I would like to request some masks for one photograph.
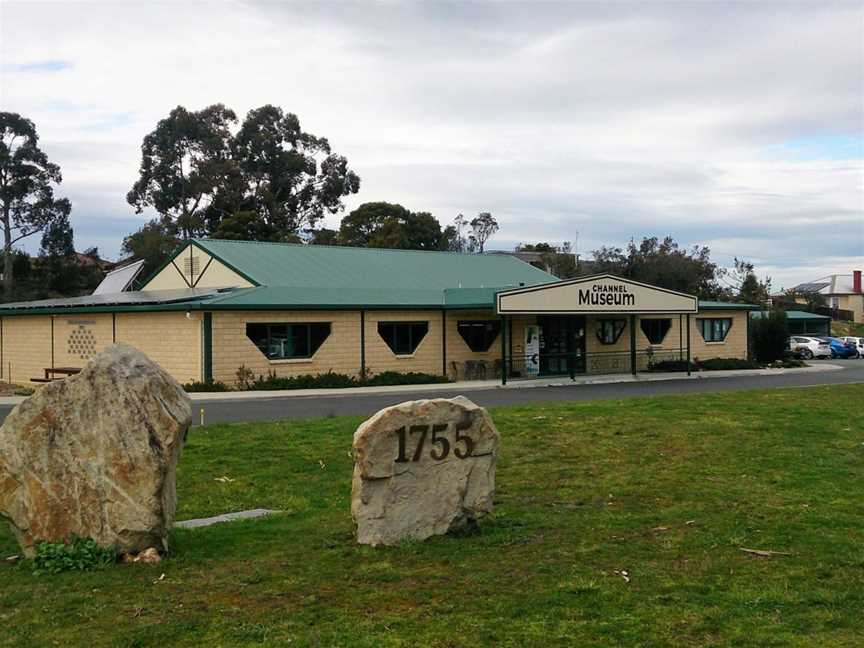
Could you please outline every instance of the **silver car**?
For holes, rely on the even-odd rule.
[[[795,354],[806,360],[817,358],[831,358],[831,353],[829,342],[812,337],[806,336],[794,335],[789,338],[789,348]]]

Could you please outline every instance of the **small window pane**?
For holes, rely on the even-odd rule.
[[[246,328],[246,335],[268,359],[288,359],[309,358],[313,356],[330,334],[330,323],[300,323],[296,324],[278,323],[247,323]]]
[[[626,320],[620,319],[613,320],[598,320],[597,337],[601,344],[608,345],[615,344],[626,327]]]
[[[698,320],[699,328],[701,335],[706,342],[720,342],[724,341],[731,327],[732,322],[731,318],[707,318]]]
[[[395,355],[410,355],[414,352],[428,331],[428,322],[378,322],[378,333]]]
[[[265,356],[268,355],[268,324],[246,324],[246,332],[247,336]]]
[[[411,340],[412,325],[407,325],[403,326],[395,326],[395,352],[398,354],[410,354],[412,349]]]
[[[457,329],[460,335],[471,350],[475,352],[487,352],[497,338],[500,331],[500,320],[486,320],[484,321],[459,321],[457,324]]]
[[[640,319],[640,326],[643,333],[651,344],[656,345],[662,343],[671,327],[671,319]]]

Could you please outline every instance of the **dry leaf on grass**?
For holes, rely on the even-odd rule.
[[[625,581],[625,582],[629,583],[631,580],[629,573],[627,570],[614,570],[613,574],[614,573],[622,577]]]

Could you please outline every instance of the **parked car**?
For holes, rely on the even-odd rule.
[[[829,343],[823,340],[813,337],[796,335],[789,338],[789,348],[793,354],[797,355],[806,360],[817,358],[827,358],[831,357],[831,351]]]
[[[820,340],[826,341],[829,345],[831,358],[850,358],[857,357],[858,351],[856,347],[838,338],[830,337],[820,337]]]
[[[851,344],[855,347],[858,355],[854,357],[860,358],[864,358],[864,337],[845,336],[847,337],[838,338],[850,344]]]

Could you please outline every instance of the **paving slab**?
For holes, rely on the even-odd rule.
[[[262,509],[253,509],[238,512],[228,513],[206,518],[195,519],[175,522],[173,526],[181,528],[199,528],[221,523],[245,519],[253,519],[281,512],[276,510]]]

